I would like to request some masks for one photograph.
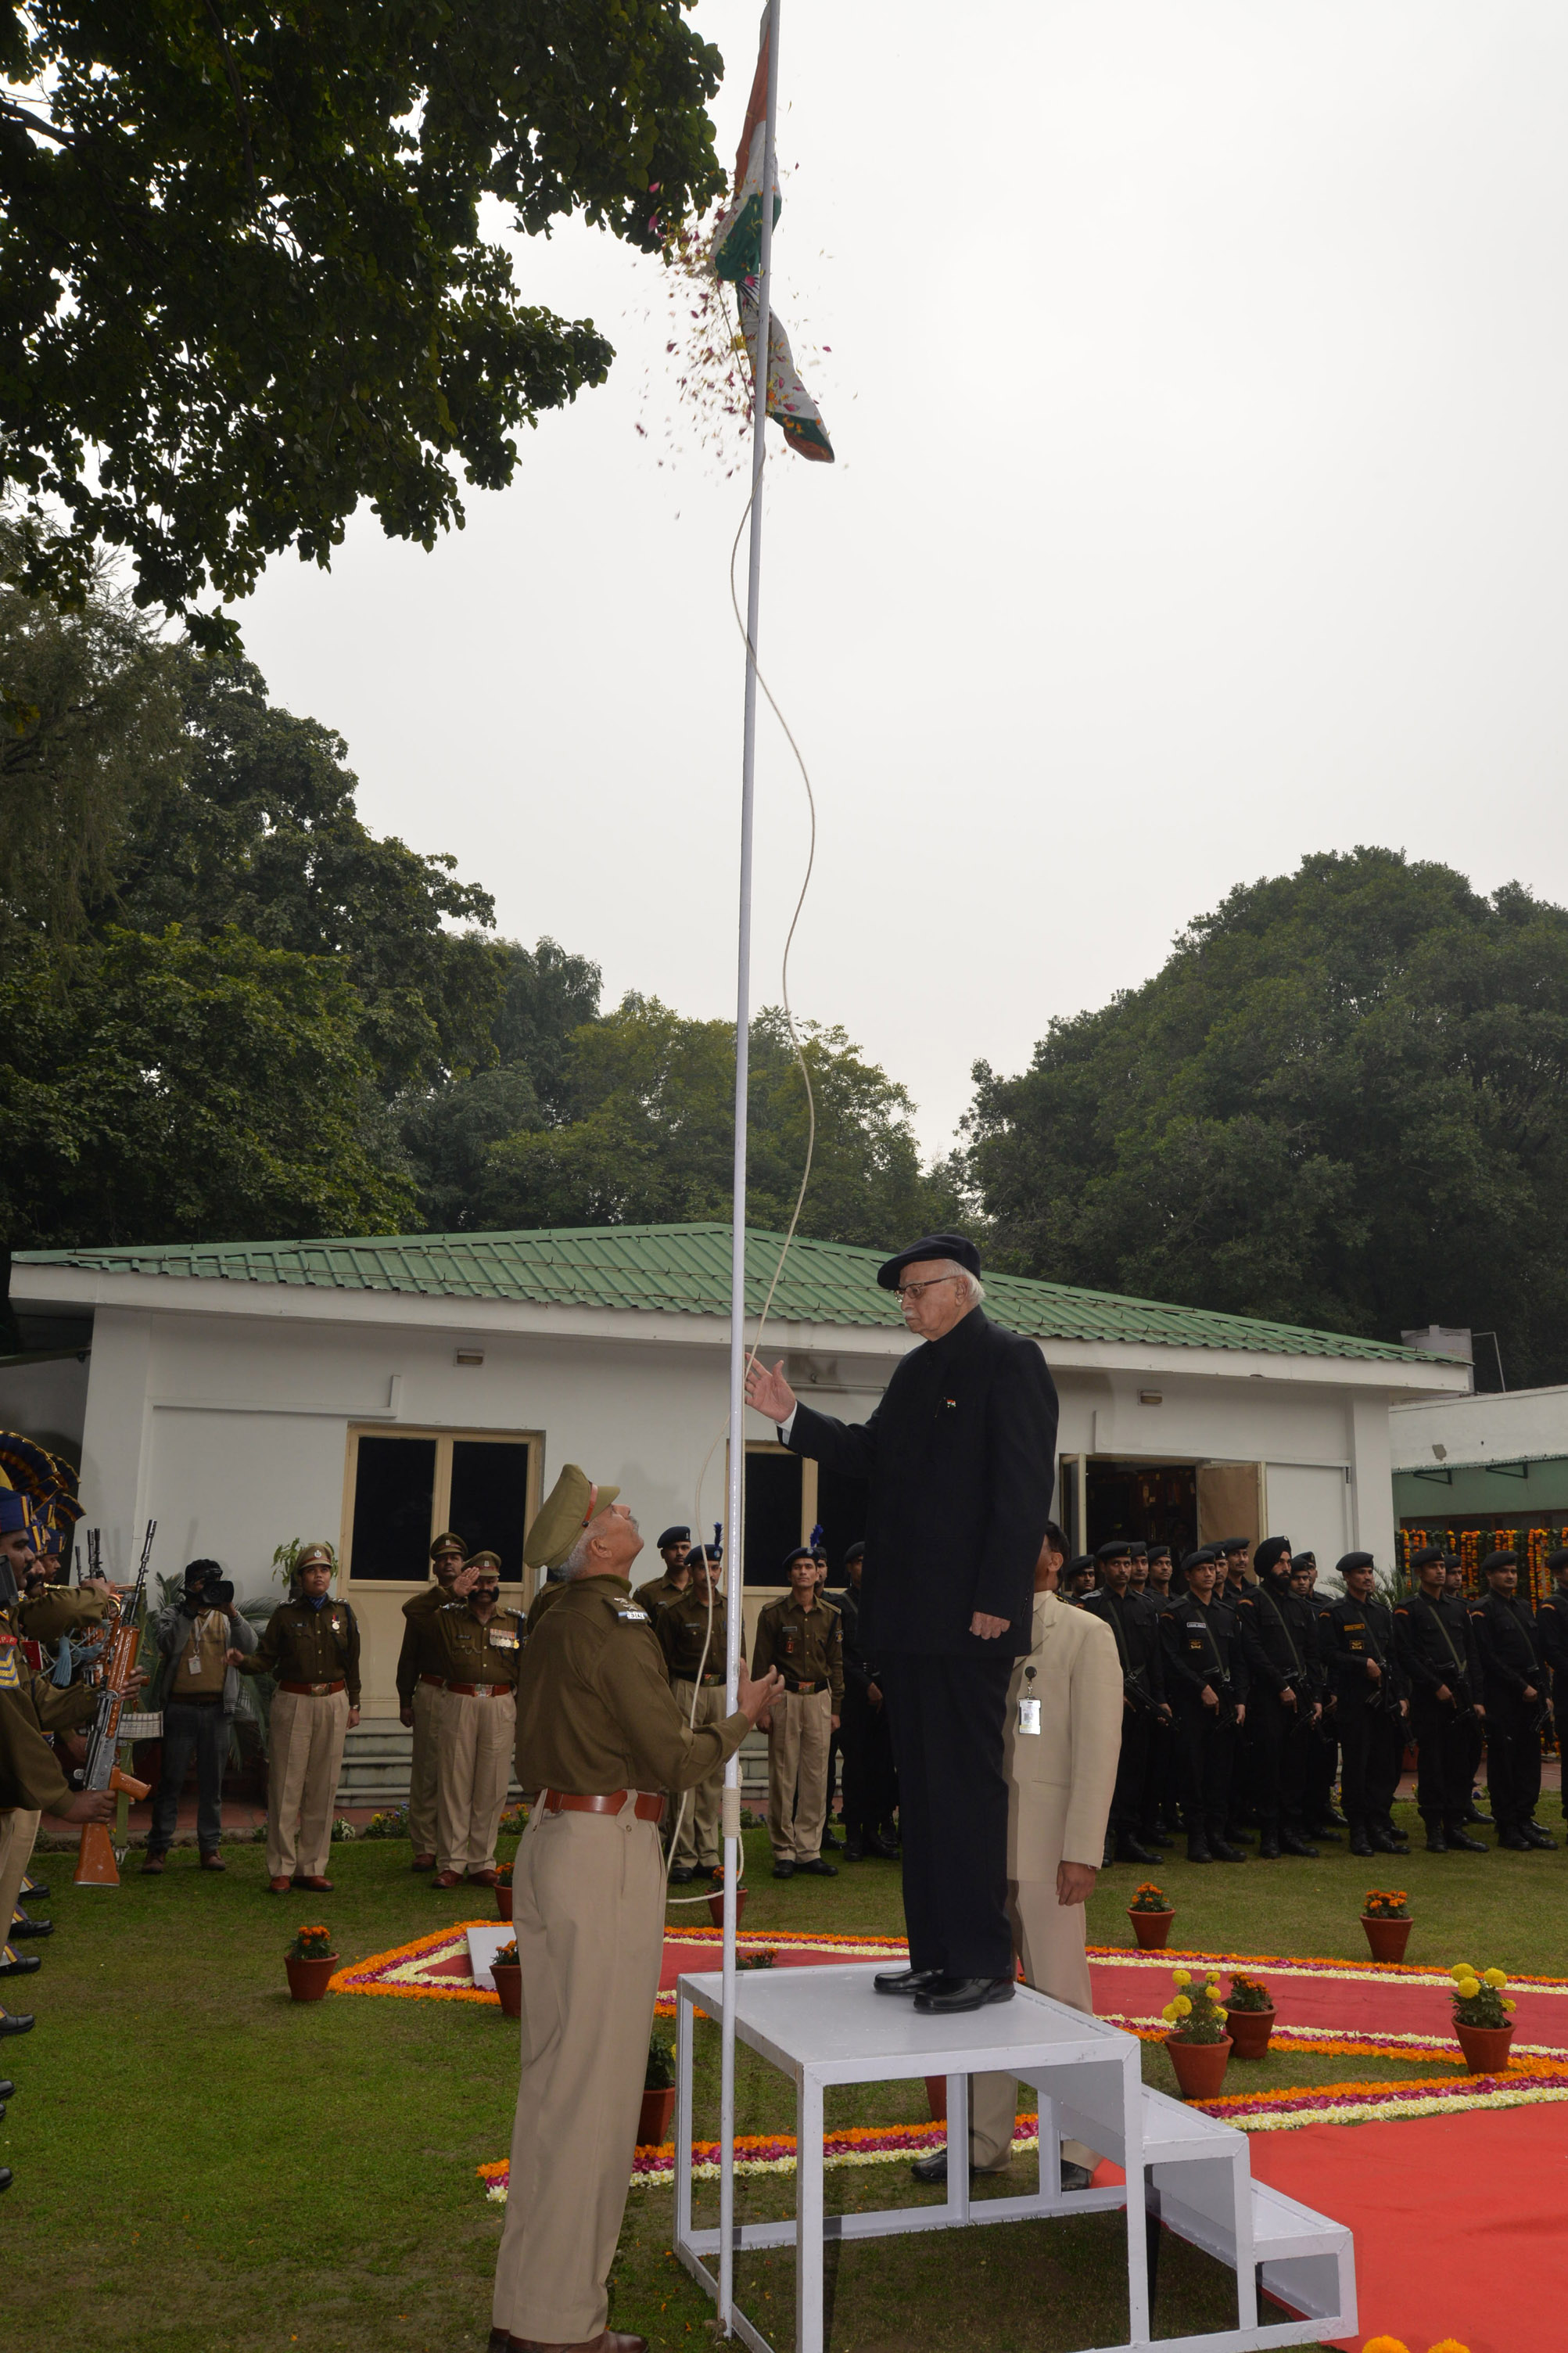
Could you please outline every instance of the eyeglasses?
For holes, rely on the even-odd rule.
[[[952,1282],[962,1278],[957,1274],[946,1274],[941,1277],[928,1279],[913,1283],[893,1285],[895,1295],[902,1302],[910,1298],[917,1298],[928,1290],[943,1282]]]

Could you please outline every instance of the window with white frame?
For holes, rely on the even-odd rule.
[[[382,1427],[352,1429],[349,1434],[344,1515],[344,1567],[352,1582],[423,1584],[429,1574],[429,1546],[434,1535],[451,1528],[462,1536],[469,1550],[490,1549],[500,1558],[505,1583],[523,1581],[522,1547],[527,1526],[538,1504],[543,1444],[541,1434]]]

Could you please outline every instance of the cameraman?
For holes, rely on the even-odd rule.
[[[258,1634],[235,1608],[235,1588],[215,1560],[197,1559],[186,1567],[183,1599],[159,1611],[153,1622],[154,1640],[163,1657],[159,1677],[163,1725],[160,1778],[154,1798],[142,1874],[161,1875],[175,1831],[179,1801],[193,1750],[196,1753],[198,1789],[197,1833],[202,1870],[225,1870],[218,1850],[221,1835],[221,1785],[238,1694],[238,1672],[226,1660],[231,1649],[248,1655],[257,1649]]]

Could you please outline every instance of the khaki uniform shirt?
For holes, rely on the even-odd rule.
[[[540,1585],[529,1607],[525,1622],[526,1634],[531,1638],[541,1618],[558,1598],[567,1590],[567,1581],[554,1580]]]
[[[51,1585],[13,1605],[9,1613],[16,1632],[25,1639],[40,1642],[55,1642],[66,1632],[78,1632],[86,1625],[101,1623],[107,1608],[103,1595],[69,1587]]]
[[[434,1579],[425,1591],[404,1603],[405,1628],[395,1677],[400,1705],[406,1708],[412,1705],[414,1692],[422,1675],[444,1676],[446,1672],[445,1653],[435,1620],[449,1599],[449,1588]]]
[[[844,1688],[841,1622],[837,1608],[818,1597],[808,1610],[794,1595],[769,1604],[760,1614],[751,1671],[754,1679],[777,1666],[788,1689],[796,1690],[804,1684],[831,1690],[835,1713],[840,1709]]]
[[[442,1671],[449,1682],[516,1687],[521,1666],[523,1637],[522,1612],[497,1606],[486,1624],[475,1617],[466,1599],[447,1602],[433,1620],[440,1648]]]
[[[239,1662],[239,1672],[250,1674],[271,1672],[281,1683],[345,1682],[350,1706],[357,1709],[360,1699],[360,1635],[353,1611],[348,1604],[329,1595],[318,1610],[305,1599],[287,1600],[273,1613],[255,1651]]]
[[[551,1788],[579,1794],[608,1794],[619,1789],[681,1791],[705,1780],[739,1748],[749,1725],[739,1710],[721,1724],[689,1730],[669,1687],[663,1656],[647,1614],[623,1578],[592,1575],[565,1583],[527,1642],[518,1689],[516,1775],[525,1791]]]
[[[60,1815],[72,1801],[72,1793],[53,1754],[28,1712],[24,1695],[12,1687],[0,1690],[0,1809],[18,1808]]]
[[[672,1681],[696,1682],[706,1642],[707,1651],[700,1680],[703,1688],[724,1683],[727,1653],[726,1609],[723,1597],[715,1594],[710,1639],[707,1601],[689,1590],[659,1611],[655,1629]],[[646,1607],[645,1592],[638,1591],[633,1598]]]
[[[667,1573],[635,1590],[634,1599],[656,1620],[660,1611],[688,1596],[692,1588],[689,1577],[679,1583]]]

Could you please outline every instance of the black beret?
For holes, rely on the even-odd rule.
[[[1358,1551],[1343,1555],[1336,1564],[1337,1573],[1342,1576],[1357,1570],[1375,1568],[1373,1555],[1363,1551]]]
[[[866,1550],[865,1541],[858,1541],[847,1547],[844,1556],[846,1566],[857,1560],[863,1559]]]
[[[1074,1556],[1068,1561],[1063,1574],[1071,1576],[1093,1570],[1097,1565],[1094,1554],[1082,1553]]]
[[[1128,1540],[1114,1539],[1100,1546],[1094,1556],[1096,1561],[1101,1563],[1115,1559],[1131,1558],[1133,1547]]]
[[[722,1547],[712,1544],[705,1545],[699,1544],[692,1546],[688,1556],[688,1565],[693,1565],[704,1557],[710,1562],[719,1563],[723,1560]]]
[[[810,1546],[803,1545],[791,1551],[784,1558],[783,1566],[786,1572],[796,1562],[801,1560],[815,1561],[822,1556],[814,1551]]]
[[[657,1539],[656,1549],[661,1552],[678,1543],[689,1543],[691,1532],[689,1525],[677,1525],[667,1528]]]
[[[1560,1548],[1547,1555],[1544,1566],[1554,1575],[1568,1567],[1568,1548]]]
[[[1315,1570],[1317,1566],[1315,1552],[1310,1549],[1294,1551],[1292,1557],[1292,1571],[1305,1567]]]
[[[1483,1574],[1489,1574],[1494,1571],[1515,1570],[1520,1565],[1519,1554],[1512,1550],[1500,1550],[1490,1553],[1482,1559],[1480,1567]]]
[[[965,1238],[948,1232],[923,1237],[887,1261],[879,1268],[877,1279],[879,1286],[888,1290],[893,1289],[903,1268],[910,1263],[924,1261],[949,1259],[978,1278],[981,1271],[979,1254],[975,1245]]]
[[[1252,1549],[1249,1541],[1242,1536],[1217,1542],[1212,1548],[1216,1556],[1229,1557],[1247,1554]]]
[[[1445,1558],[1443,1548],[1437,1546],[1426,1546],[1412,1553],[1409,1559],[1409,1567],[1414,1569],[1443,1562]]]
[[[1135,1539],[1128,1546],[1129,1553],[1134,1560],[1147,1557],[1148,1548],[1144,1543]]]
[[[1259,1575],[1270,1572],[1279,1566],[1282,1558],[1290,1549],[1289,1539],[1276,1535],[1266,1540],[1258,1546],[1253,1561],[1253,1566]]]
[[[1187,1573],[1202,1566],[1216,1565],[1216,1551],[1213,1546],[1196,1547],[1185,1556],[1182,1563],[1183,1572]]]
[[[1147,1549],[1147,1556],[1151,1563],[1160,1559],[1169,1559],[1172,1556],[1172,1548],[1169,1544],[1160,1543],[1150,1546]]]

